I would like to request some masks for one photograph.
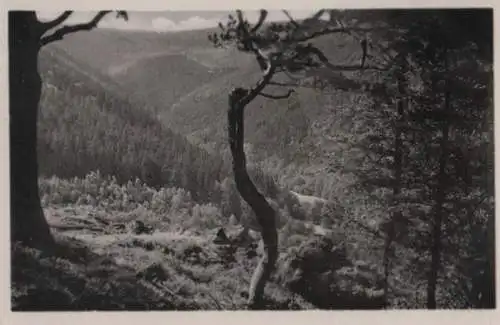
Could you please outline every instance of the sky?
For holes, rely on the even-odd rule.
[[[152,11],[154,12],[129,11],[129,21],[126,22],[122,19],[116,19],[115,14],[109,14],[103,19],[99,25],[100,28],[110,28],[126,30],[140,30],[162,32],[202,29],[216,27],[220,20],[228,17],[229,11]],[[65,22],[68,24],[89,21],[97,12],[87,11],[73,12],[75,13]],[[277,10],[268,12],[268,21],[287,20],[285,15],[282,11]],[[62,12],[42,12],[38,11],[37,14],[40,20],[49,20],[58,16]],[[291,15],[297,19],[305,18],[313,13],[311,11],[290,10]],[[251,23],[256,21],[259,16],[259,11],[245,11],[244,14]]]

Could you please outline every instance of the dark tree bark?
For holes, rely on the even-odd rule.
[[[487,264],[485,286],[484,284],[485,291],[481,300],[482,302],[481,307],[486,308],[496,308],[496,285],[495,248],[495,221],[494,214],[490,214],[488,218],[487,229],[487,243],[488,247],[487,252]]]
[[[449,134],[450,122],[446,116],[450,108],[450,92],[446,84],[443,109],[444,117],[441,122],[441,130],[442,134],[440,146],[441,151],[439,159],[438,182],[434,197],[435,202],[433,210],[433,214],[434,218],[432,227],[431,248],[431,264],[428,277],[427,298],[427,309],[437,309],[436,295],[436,291],[438,275],[441,264],[442,238],[442,231],[443,215],[444,211],[443,206],[445,200],[447,187],[447,178],[446,165],[448,164],[449,146]],[[445,50],[445,71],[447,71],[447,59]]]
[[[79,31],[92,30],[109,11],[100,11],[90,22],[59,27],[71,16],[72,11],[66,11],[50,22],[39,22],[34,11],[10,11],[8,15],[9,41],[9,86],[10,146],[11,236],[11,242],[20,241],[29,246],[48,249],[54,246],[54,241],[41,207],[38,184],[37,133],[38,107],[41,94],[42,81],[38,71],[38,55],[42,46],[63,39],[65,35]],[[126,12],[118,11],[117,16],[127,19]],[[43,35],[51,31],[50,35]]]
[[[34,12],[9,12],[9,85],[10,105],[9,109],[10,119],[10,161],[11,183],[11,240],[20,241],[31,246],[44,247],[52,245],[53,241],[49,228],[41,207],[38,189],[37,136],[38,105],[41,93],[41,80],[38,70],[38,55],[40,48],[39,41],[43,31]]]
[[[496,308],[496,285],[497,281],[496,276],[496,260],[495,256],[496,252],[496,223],[494,209],[494,207],[489,215],[487,223],[487,260],[486,281],[485,288],[486,288],[483,301],[484,301],[483,306],[486,308]],[[486,164],[491,166],[489,173],[485,173],[486,180],[491,175],[495,175],[495,153],[494,146],[495,140],[492,140],[488,146],[488,156],[489,163]],[[494,107],[492,101],[488,111],[487,118],[492,121],[494,116]],[[489,88],[489,98],[494,98],[493,82],[491,82]],[[493,181],[489,191],[490,196],[494,198],[495,194],[494,181]]]
[[[393,196],[392,204],[397,204],[398,200],[397,198],[401,193],[403,165],[403,152],[402,129],[404,121],[405,100],[404,96],[406,92],[406,83],[404,79],[404,74],[406,71],[406,58],[401,58],[399,63],[402,70],[397,72],[397,76],[398,94],[400,98],[397,101],[397,105],[396,109],[397,113],[397,118],[394,129],[395,134],[394,139],[394,160],[393,169],[394,179],[392,188]],[[396,225],[402,216],[401,211],[394,211],[390,217],[384,248],[383,258],[384,276],[384,304],[386,308],[388,306],[389,286],[389,282],[391,263],[391,259],[393,255],[393,251],[392,244],[397,234]]]
[[[229,94],[228,125],[228,138],[233,159],[233,171],[237,188],[243,199],[247,202],[254,212],[261,229],[262,238],[264,249],[264,253],[257,267],[254,272],[249,289],[248,309],[262,309],[264,305],[263,297],[265,285],[273,272],[278,255],[278,239],[275,216],[275,212],[269,204],[263,195],[259,192],[250,178],[246,166],[246,159],[244,151],[244,110],[247,103],[241,100],[247,95],[248,91],[242,88],[236,88]]]
[[[443,121],[443,136],[441,142],[442,153],[440,159],[439,175],[438,173],[439,183],[436,195],[434,211],[434,216],[432,234],[431,261],[431,266],[429,274],[429,281],[427,291],[427,309],[436,309],[437,305],[436,300],[436,291],[438,272],[440,267],[441,261],[442,241],[441,237],[442,231],[443,209],[443,205],[445,197],[445,191],[446,173],[445,168],[447,161],[447,152],[449,127],[447,121]]]

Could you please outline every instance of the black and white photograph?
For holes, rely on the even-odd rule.
[[[48,11],[5,10],[8,32],[9,151],[10,199],[10,308],[11,312],[134,311],[319,311],[496,309],[493,8],[313,8],[309,10],[284,9],[170,10]]]

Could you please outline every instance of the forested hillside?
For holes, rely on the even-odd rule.
[[[227,219],[234,213],[238,219],[243,213],[239,206],[244,204],[238,197],[231,178],[227,153],[221,152],[209,152],[192,144],[184,137],[172,131],[160,123],[152,111],[143,100],[129,96],[111,79],[73,61],[72,57],[56,48],[48,48],[41,56],[41,70],[44,80],[39,129],[40,175],[47,177],[56,176],[64,178],[82,177],[95,170],[104,175],[114,176],[120,184],[138,179],[155,188],[166,187],[180,188],[189,192],[193,200],[200,203],[211,203],[221,207]],[[254,165],[251,169],[254,180],[263,191],[282,208],[297,203],[293,195],[289,194],[286,188],[278,188],[273,178]],[[223,202],[227,197],[231,197],[236,203]],[[248,208],[244,212],[246,218],[250,218]],[[290,198],[290,203],[284,198]]]
[[[174,133],[159,123],[147,109],[141,108],[142,102],[129,100],[123,97],[124,92],[116,91],[109,79],[100,76],[95,72],[84,75],[72,66],[70,57],[64,56],[59,52],[48,49],[41,57],[44,84],[39,131],[40,135],[39,151],[42,158],[40,163],[42,175],[57,175],[63,177],[83,176],[90,172],[98,169],[105,174],[115,175],[121,183],[138,177],[152,186],[162,186],[166,184],[185,188],[191,191],[195,198],[207,200],[216,180],[223,175],[222,159],[191,145],[181,136]]]
[[[39,71],[43,80],[38,119],[39,189],[43,211],[60,248],[54,256],[16,243],[13,247],[13,309],[18,310],[151,310],[246,309],[254,277],[269,255],[261,211],[272,217],[271,227],[278,233],[276,264],[263,291],[263,309],[491,308],[495,306],[494,191],[493,61],[488,12],[397,10],[331,11],[330,18],[265,24],[252,29],[238,16],[248,34],[229,33],[231,22],[213,29],[171,33],[155,33],[96,29],[86,33],[76,33],[43,48],[39,55]],[[251,100],[234,100],[238,88],[248,95],[264,84]],[[254,201],[247,198],[255,183]],[[238,146],[235,134],[245,134]],[[243,120],[234,125],[236,111]],[[465,29],[466,21],[478,30]],[[212,35],[220,35],[221,45]]]
[[[49,224],[60,241],[79,245],[104,255],[84,270],[79,265],[72,253],[64,252],[58,262],[42,257],[35,251],[15,247],[16,275],[13,282],[19,285],[13,296],[15,309],[118,309],[123,308],[174,309],[237,309],[244,304],[245,292],[238,293],[256,262],[257,252],[255,245],[228,248],[213,246],[212,239],[217,238],[215,230],[223,226],[234,239],[241,235],[240,223],[254,227],[253,214],[247,205],[239,198],[223,157],[197,147],[159,123],[140,97],[130,96],[112,79],[76,61],[64,51],[50,47],[40,54],[40,70],[44,79],[39,130],[40,176],[40,193]],[[342,246],[330,253],[327,248],[334,244],[326,239],[312,238],[304,243],[306,238],[316,232],[330,231],[328,222],[318,229],[312,226],[323,222],[319,215],[334,214],[341,218],[345,217],[337,203],[304,196],[276,186],[274,180],[254,166],[251,170],[254,180],[280,212],[282,259],[280,272],[269,289],[269,309],[301,309],[314,307],[309,300],[324,308],[349,308],[349,301],[353,300],[357,307],[376,308],[381,304],[377,281],[371,274],[375,265],[369,265],[368,257],[359,251],[349,258],[335,261],[334,256],[343,256],[354,248]],[[336,276],[345,280],[336,290],[343,293],[335,305],[320,303],[312,292],[305,299],[294,295],[303,280],[289,276],[291,262],[315,251],[328,257],[323,267],[333,262],[340,271]],[[350,279],[366,279],[366,291],[352,295]],[[113,256],[122,254],[124,247],[137,250],[119,265],[115,265]],[[130,301],[119,299],[114,290],[127,290]],[[38,283],[39,290],[35,292],[21,284],[27,281]],[[145,256],[158,249],[171,261],[166,264],[161,256]],[[28,271],[34,267],[46,274],[42,279]],[[171,298],[162,297],[161,292],[175,288]],[[102,274],[113,274],[111,282],[103,283]],[[165,272],[174,277],[164,283]],[[77,288],[84,288],[84,294],[77,295]],[[50,273],[60,275],[47,281]],[[367,274],[358,274],[358,269],[366,269]],[[48,294],[52,299],[37,300]],[[141,289],[132,295],[133,286]],[[288,251],[289,247],[296,247],[297,251]],[[131,239],[127,231],[135,233]],[[201,246],[204,254],[198,256]],[[104,293],[100,285],[108,288]]]
[[[256,64],[247,54],[221,49],[214,49],[206,37],[211,30],[193,31],[163,34],[101,30],[94,33],[73,35],[55,45],[74,56],[74,60],[112,77],[129,95],[142,97],[158,116],[162,124],[187,137],[192,142],[218,152],[227,151],[225,128],[226,92],[236,84],[249,85],[258,80],[260,73]],[[327,91],[331,94],[299,86],[293,98],[277,102],[263,97],[254,103],[245,120],[247,136],[247,141],[251,146],[255,161],[268,161],[272,165],[279,161],[280,167],[299,168],[303,173],[305,168],[313,178],[317,176],[317,171],[325,168],[331,149],[316,126],[332,115],[331,107],[336,106],[335,112],[347,108],[358,101],[359,93],[353,88],[353,82],[344,74],[329,74],[328,79],[335,82],[335,88]],[[361,49],[355,38],[328,34],[313,41],[326,49],[332,62],[342,64],[360,61]],[[313,77],[322,73],[313,69],[301,83],[310,84]],[[295,189],[320,196],[312,185]],[[98,49],[92,54],[87,52],[90,48]],[[89,44],[86,49],[81,48],[81,44]],[[292,179],[291,186],[297,186]],[[289,186],[284,181],[281,186]],[[305,180],[314,183],[315,179]]]

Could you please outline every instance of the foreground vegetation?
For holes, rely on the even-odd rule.
[[[40,251],[13,244],[13,310],[65,310],[94,309],[103,310],[126,309],[142,310],[197,309],[240,309],[244,307],[247,285],[259,254],[258,237],[245,244],[216,245],[214,241],[218,229],[228,222],[220,218],[218,206],[195,204],[185,190],[173,188],[155,190],[139,181],[119,185],[114,177],[104,177],[97,173],[91,173],[83,179],[66,180],[55,177],[41,180],[40,187],[45,213],[60,247],[56,256],[45,255]],[[278,271],[266,290],[267,308],[275,309],[348,308],[381,308],[377,266],[357,259],[356,254],[343,238],[333,234],[327,237],[311,236],[312,230],[291,220],[280,234],[282,247]],[[232,224],[224,228],[231,239],[241,233],[241,226]]]
[[[249,242],[222,245],[214,243],[219,229],[223,227],[229,238],[237,239],[243,230],[233,216],[228,220],[221,217],[220,208],[212,204],[199,204],[194,202],[189,192],[179,188],[152,188],[140,181],[119,184],[115,178],[92,171],[84,178],[61,179],[56,177],[40,179],[40,191],[45,212],[60,249],[53,255],[17,244],[13,245],[13,290],[12,301],[14,310],[210,310],[215,309],[234,310],[244,308],[247,286],[260,253],[259,236],[254,233]],[[267,308],[284,310],[324,308],[329,309],[362,309],[383,308],[382,289],[382,241],[358,222],[351,223],[348,216],[336,215],[331,217],[330,227],[321,235],[314,235],[315,231],[306,221],[288,218],[280,230],[280,256],[277,270],[266,290]],[[393,296],[389,308],[422,308],[425,303],[425,291],[408,263],[417,255],[405,248],[404,257],[395,269]],[[444,290],[439,292],[439,298],[445,301],[453,301],[452,292]]]

